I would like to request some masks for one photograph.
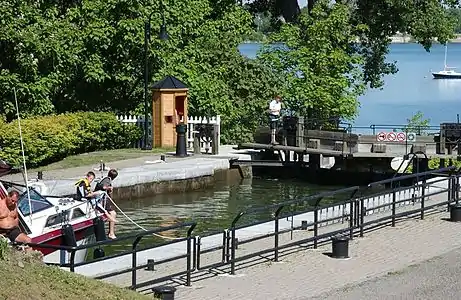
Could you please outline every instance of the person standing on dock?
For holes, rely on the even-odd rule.
[[[109,195],[108,200],[106,197],[105,206],[106,210],[115,221],[116,216],[116,212],[112,206],[113,201],[112,198],[112,193],[113,189],[112,185],[112,181],[118,176],[118,172],[114,169],[110,169],[106,177],[105,177],[100,181],[96,184],[94,191],[105,191]],[[111,240],[116,238],[115,233],[115,222],[109,220],[109,231],[108,236]]]
[[[278,144],[276,140],[276,131],[278,127],[278,123],[280,118],[281,104],[281,97],[277,94],[274,99],[270,102],[269,107],[269,115],[271,134],[271,143],[275,145],[276,144]]]

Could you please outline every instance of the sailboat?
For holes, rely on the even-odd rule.
[[[445,51],[444,66],[444,70],[437,72],[432,72],[434,79],[461,79],[461,73],[455,71],[453,70],[457,68],[455,67],[448,67],[447,64],[447,44],[445,44]]]

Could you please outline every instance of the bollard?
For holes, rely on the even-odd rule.
[[[153,259],[148,259],[147,261],[147,265],[146,270],[149,271],[155,271],[155,260]]]
[[[195,133],[194,135],[193,146],[194,154],[201,154],[200,137],[199,133]]]
[[[450,221],[455,222],[461,222],[461,204],[457,203],[459,204],[454,204],[450,205]]]
[[[304,220],[301,222],[301,229],[303,230],[307,230],[308,228],[308,222]]]
[[[186,140],[187,125],[183,123],[181,123],[177,125],[176,126],[177,139],[176,148],[176,156],[183,157],[187,157]]]
[[[37,175],[37,179],[39,180],[43,180],[43,171],[38,171]]]
[[[152,288],[153,294],[154,292],[154,297],[164,300],[174,300],[174,293],[176,292],[176,288],[175,287],[167,286],[160,286]]]
[[[166,158],[165,155],[161,155],[160,158],[161,160],[165,162]]]
[[[337,237],[332,237],[332,257],[335,258],[340,259],[349,258],[348,251],[349,241],[349,237],[345,236],[335,236]]]

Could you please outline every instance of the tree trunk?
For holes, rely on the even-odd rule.
[[[300,8],[297,0],[276,0],[276,2],[277,10],[280,11],[286,22],[290,23],[296,21],[297,18],[300,13]]]

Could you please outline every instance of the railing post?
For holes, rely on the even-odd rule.
[[[363,237],[364,235],[364,218],[366,213],[366,209],[364,205],[364,200],[362,197],[360,200],[360,237]]]
[[[132,271],[131,269],[132,275],[132,283],[129,289],[136,290],[137,280],[136,276],[137,274],[137,246],[141,239],[142,239],[142,235],[141,237],[135,237],[137,238],[133,241],[132,248]]]
[[[349,227],[349,235],[351,241],[353,239],[354,223],[354,204],[355,200],[354,200],[350,202],[350,210]]]
[[[278,262],[279,256],[279,233],[279,217],[280,213],[284,206],[280,206],[276,211],[275,214],[274,219],[275,217],[274,240],[274,261],[277,262]]]
[[[231,253],[230,249],[231,245],[230,244],[231,237],[230,236],[231,234],[229,230],[227,230],[226,237],[226,262],[230,262],[230,251]]]
[[[76,250],[74,249],[71,250],[70,261],[70,272],[75,272],[75,258]]]
[[[448,184],[447,201],[447,210],[448,212],[450,208],[450,204],[452,200],[453,186],[453,176],[450,176],[448,179]]]
[[[199,270],[200,270],[200,259],[201,253],[201,237],[199,236],[197,237],[196,250],[196,269]],[[223,261],[224,263],[224,259],[223,257]],[[224,245],[223,246],[224,248]]]
[[[235,227],[234,225],[231,229],[231,275],[235,275],[235,250],[236,245],[235,236]]]
[[[456,204],[458,204],[459,200],[459,192],[460,186],[459,181],[459,177],[457,174],[456,179],[455,192]]]
[[[319,220],[318,213],[319,211],[317,205],[314,210],[314,249],[317,249],[318,245],[318,238],[317,240],[318,232],[318,224]]]
[[[227,244],[227,230],[224,230],[223,233],[223,240],[222,247],[223,245],[222,252],[222,263],[224,263],[226,262],[227,254],[226,256]],[[200,257],[200,253],[199,251],[199,255]]]
[[[393,190],[392,195],[392,227],[395,227],[396,219],[396,194],[395,190]]]
[[[187,240],[187,251],[186,266],[187,270],[186,277],[186,286],[191,286],[191,274],[192,270],[191,265],[191,254],[192,256],[191,249],[191,241],[192,237],[188,235]]]
[[[425,201],[425,193],[426,185],[426,181],[427,180],[423,179],[421,189],[422,187],[421,198],[421,215],[420,219],[423,220],[424,218]]]

